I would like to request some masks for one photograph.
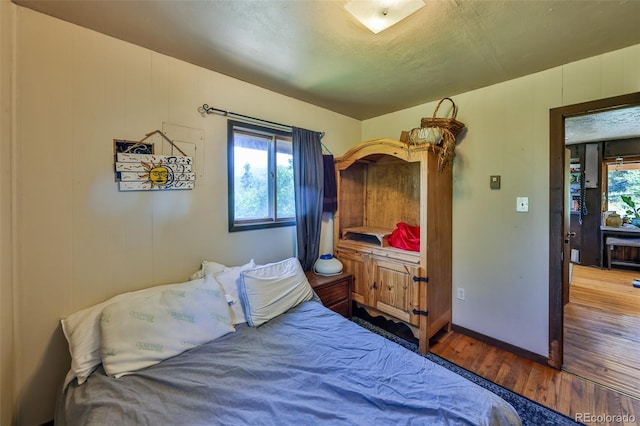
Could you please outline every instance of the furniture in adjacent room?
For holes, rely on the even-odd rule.
[[[579,264],[597,266],[603,263],[603,253],[601,249],[603,242],[600,238],[599,227],[602,223],[602,172],[601,168],[602,156],[602,148],[596,143],[583,143],[565,146],[570,150],[570,167],[567,171],[571,199],[570,212],[570,231],[572,236],[569,240],[571,249],[578,252]]]
[[[601,226],[601,237],[602,245],[601,250],[605,250],[602,257],[607,259],[606,265],[602,264],[601,267],[605,267],[609,269],[613,266],[635,267],[636,268],[640,267],[640,228],[629,226],[614,227],[608,226]]]
[[[316,274],[312,270],[305,273],[311,286],[326,307],[335,312],[347,318],[351,318],[352,304],[351,298],[352,280],[352,275],[344,272],[336,275],[325,276]]]
[[[407,324],[418,339],[421,353],[427,353],[429,338],[444,328],[451,329],[452,227],[451,211],[452,201],[452,166],[450,162],[443,168],[438,167],[442,149],[432,144],[413,145],[390,139],[376,139],[360,143],[335,160],[338,192],[338,207],[334,221],[334,254],[344,264],[344,270],[353,275],[352,300],[375,316],[380,315]],[[389,238],[400,222],[419,228],[419,251],[411,251],[391,246]]]

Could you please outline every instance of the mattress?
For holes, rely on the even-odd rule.
[[[58,396],[55,425],[316,425],[320,424],[377,425],[425,424],[434,425],[520,425],[520,420],[513,407],[496,395],[436,364],[332,312],[316,301],[307,301],[258,327],[238,325],[236,331],[132,374],[117,379],[107,376],[100,366],[82,386],[73,382]]]

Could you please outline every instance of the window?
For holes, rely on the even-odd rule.
[[[636,214],[632,211],[640,207],[640,158],[632,158],[618,158],[614,160],[605,160],[606,167],[607,211],[615,211],[623,217],[625,216],[629,219],[636,219]],[[635,209],[633,208],[624,201],[623,197],[628,197],[635,205]]]
[[[295,209],[292,143],[291,133],[250,124],[228,120],[228,174],[229,196],[229,228],[230,232],[253,229],[295,225]]]

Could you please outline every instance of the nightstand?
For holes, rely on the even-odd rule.
[[[342,273],[338,275],[326,276],[318,275],[311,271],[305,272],[308,280],[312,287],[319,297],[324,305],[335,312],[340,314],[347,318],[351,318],[352,308],[351,297],[352,279],[352,275],[348,273]]]

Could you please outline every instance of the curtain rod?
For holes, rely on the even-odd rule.
[[[231,116],[244,119],[276,126],[284,128],[291,130],[293,126],[270,121],[241,114],[228,111],[208,106],[208,104],[204,104],[198,108],[199,112],[204,116],[204,114],[219,114],[225,116]],[[318,132],[320,135],[321,140],[325,134],[324,132]]]

